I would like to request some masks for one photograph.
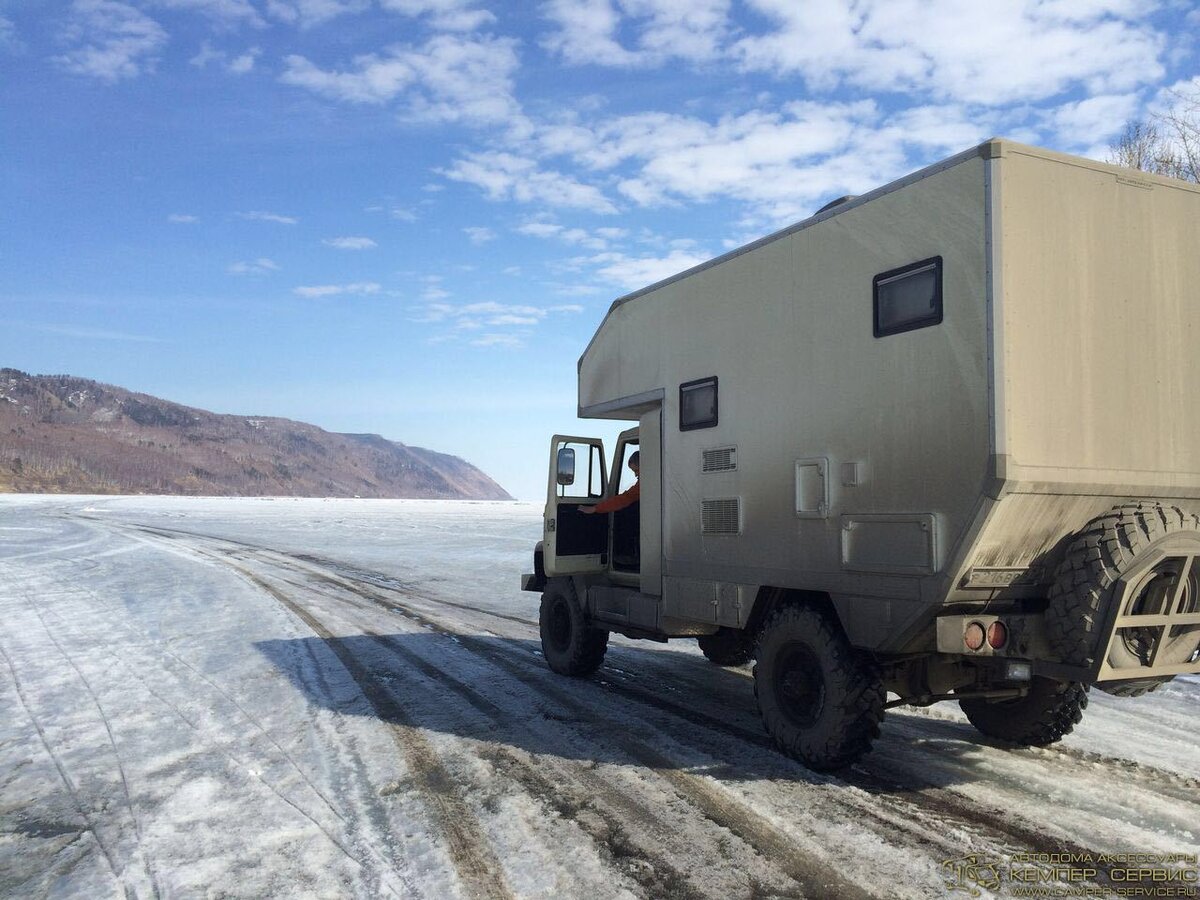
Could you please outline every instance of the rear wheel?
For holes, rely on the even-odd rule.
[[[868,656],[852,648],[836,623],[812,606],[786,606],[775,613],[764,626],[758,641],[754,674],[755,694],[766,729],[781,750],[816,770],[836,769],[853,762],[869,751],[883,717],[885,694],[877,669]]]
[[[552,671],[571,676],[583,676],[595,672],[602,663],[607,647],[608,631],[591,627],[571,581],[563,578],[553,578],[548,581],[542,596],[539,619],[543,655]]]
[[[699,636],[698,644],[705,657],[715,664],[722,666],[739,666],[748,662],[753,658],[755,641],[753,635],[744,630],[722,627],[715,634]]]
[[[1035,678],[1027,694],[1019,698],[1004,700],[966,699],[960,700],[960,706],[973,726],[985,735],[1016,744],[1042,746],[1056,742],[1072,731],[1088,704],[1088,685],[1072,682],[1057,682],[1044,678]]]

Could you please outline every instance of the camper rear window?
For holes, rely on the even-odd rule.
[[[712,427],[716,426],[718,422],[717,378],[715,376],[681,384],[680,389],[680,430],[688,430]]]
[[[874,334],[876,338],[939,324],[943,319],[942,296],[942,260],[940,256],[924,260],[879,274],[874,279]]]

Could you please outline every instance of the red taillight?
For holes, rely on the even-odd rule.
[[[988,644],[994,649],[1000,649],[1006,644],[1008,636],[1006,626],[998,620],[991,623],[988,627],[986,635]]]
[[[964,632],[964,643],[969,650],[976,651],[983,647],[985,639],[985,631],[983,625],[977,622],[973,622],[968,624]]]

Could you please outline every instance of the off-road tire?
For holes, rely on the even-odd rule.
[[[1173,679],[1169,676],[1161,678],[1142,679],[1097,683],[1096,687],[1113,696],[1128,697],[1137,697],[1155,691],[1163,684]]]
[[[1114,597],[1116,583],[1146,552],[1163,539],[1181,534],[1193,533],[1200,550],[1200,519],[1173,506],[1144,502],[1116,506],[1110,511],[1091,520],[1074,538],[1056,572],[1049,594],[1045,617],[1047,637],[1053,650],[1068,665],[1091,666],[1102,651],[1100,632],[1106,622],[1110,605],[1120,599]],[[1098,687],[1125,696],[1134,696],[1167,679],[1144,679],[1123,689],[1120,682],[1102,683]],[[1110,652],[1109,663],[1122,666],[1136,665],[1139,660],[1126,647],[1114,641]],[[1160,653],[1160,662],[1182,662],[1186,660],[1163,658]]]
[[[847,766],[869,751],[883,717],[885,694],[877,667],[869,656],[851,647],[838,624],[822,611],[810,605],[789,605],[776,610],[759,632],[754,673],[755,695],[765,728],[779,749],[813,769],[825,771]]]
[[[740,666],[750,661],[754,656],[756,640],[753,634],[744,630],[722,627],[716,633],[698,637],[698,644],[705,657],[715,664],[721,666]]]
[[[960,701],[960,706],[973,726],[983,734],[1018,745],[1044,746],[1056,742],[1073,730],[1074,725],[1080,722],[1083,710],[1088,706],[1087,685],[1075,682],[1059,682],[1043,678],[1034,678],[1029,693],[1022,697],[1008,700],[964,699]]]
[[[601,666],[606,651],[609,634],[607,630],[593,628],[589,625],[585,611],[577,595],[572,580],[563,578],[553,578],[548,581],[542,596],[539,616],[542,650],[545,659],[551,669],[560,674],[577,677],[592,674]]]

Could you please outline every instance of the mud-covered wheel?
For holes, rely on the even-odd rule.
[[[883,717],[885,694],[877,668],[869,657],[851,647],[837,623],[813,606],[785,606],[774,613],[764,626],[758,640],[754,673],[755,695],[766,730],[781,750],[816,770],[831,770],[850,764],[869,751]]]
[[[750,661],[754,657],[755,641],[754,635],[744,630],[722,627],[716,633],[698,637],[698,644],[705,657],[715,664],[721,666],[740,666]]]
[[[590,627],[582,605],[570,579],[554,578],[549,580],[542,596],[540,611],[540,630],[543,655],[552,671],[571,676],[583,676],[593,673],[600,667],[606,651],[609,633],[605,630]]]
[[[1171,610],[1200,613],[1200,519],[1173,506],[1147,502],[1117,506],[1088,523],[1072,541],[1053,579],[1046,615],[1047,636],[1054,651],[1069,665],[1090,666],[1103,651],[1100,633],[1114,604],[1124,601],[1117,615],[1162,615]],[[1159,629],[1151,627],[1121,630],[1109,648],[1107,662],[1115,668],[1133,668],[1148,665],[1159,638]],[[1194,658],[1200,640],[1200,625],[1170,627],[1155,660],[1158,664],[1184,664]],[[1137,696],[1170,679],[1166,677],[1099,683],[1098,687],[1123,696]],[[1129,583],[1128,590],[1118,597],[1116,587],[1123,578]],[[1153,564],[1129,579],[1146,561],[1157,558]]]
[[[1058,682],[1044,678],[1035,678],[1026,696],[1004,700],[964,699],[960,701],[960,706],[973,726],[983,734],[1015,744],[1041,746],[1054,743],[1070,732],[1081,719],[1088,702],[1087,685],[1074,682]]]

